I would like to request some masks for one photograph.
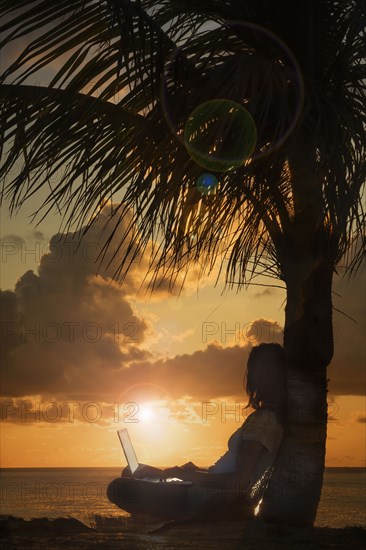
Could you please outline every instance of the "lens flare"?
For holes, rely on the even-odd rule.
[[[201,104],[189,116],[185,126],[184,135],[185,147],[192,158],[199,166],[215,172],[226,172],[240,168],[250,156],[255,148],[257,136],[256,126],[250,113],[242,106],[236,102],[226,99],[214,99]]]
[[[150,422],[155,419],[155,414],[153,410],[152,410],[146,406],[141,406],[137,414],[139,420],[143,422]]]
[[[165,120],[172,133],[179,142],[185,145],[191,157],[205,170],[215,172],[228,172],[237,168],[247,159],[253,162],[272,154],[283,146],[295,128],[303,111],[305,90],[303,77],[296,58],[286,43],[267,28],[248,22],[227,20],[215,28],[207,29],[207,38],[218,36],[218,40],[211,39],[209,52],[202,51],[202,43],[194,38],[185,40],[164,60],[164,70],[161,86],[161,104]],[[254,151],[250,152],[251,146],[245,128],[252,125],[243,114],[244,124],[240,130],[240,113],[227,116],[225,101],[232,101],[246,109],[255,124],[256,135]],[[224,101],[221,107],[217,103],[218,120],[210,120],[207,103]],[[238,120],[238,127],[229,119]]]
[[[204,195],[208,195],[209,194],[215,190],[218,184],[218,180],[215,175],[208,173],[202,173],[197,180],[197,188],[200,192],[200,193]]]

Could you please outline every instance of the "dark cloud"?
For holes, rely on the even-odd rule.
[[[204,404],[216,398],[232,396],[237,401],[244,403],[246,399],[243,383],[243,377],[248,356],[251,346],[242,347],[238,346],[224,348],[217,343],[208,345],[205,350],[168,359],[155,361],[135,361],[128,366],[121,364],[120,368],[103,370],[100,364],[96,366],[82,364],[80,371],[68,369],[69,381],[68,387],[64,382],[66,363],[60,365],[61,371],[58,379],[54,369],[50,369],[50,376],[41,377],[45,373],[44,363],[32,369],[34,376],[34,384],[33,389],[29,378],[19,381],[19,388],[29,393],[43,394],[35,397],[3,397],[0,403],[2,421],[31,425],[44,422],[49,423],[91,422],[106,423],[120,419],[138,411],[146,401],[164,400],[169,402],[170,416],[181,421],[190,422],[197,421],[197,415],[194,411],[194,406],[198,403]],[[179,402],[184,397],[184,408]],[[126,404],[132,408],[126,411]]]
[[[10,248],[11,246],[15,247],[19,247],[25,244],[24,238],[19,235],[13,234],[7,234],[0,237],[0,242],[3,249],[7,246],[9,247],[9,251],[3,250],[3,256],[7,251],[8,255],[10,252]]]
[[[265,289],[254,294],[253,293],[253,298],[260,298],[264,297],[273,296],[276,294],[276,289],[272,288],[267,288]]]
[[[148,291],[158,257],[149,240],[144,252],[138,251],[136,244],[140,238],[134,225],[132,211],[124,208],[122,204],[106,205],[95,218],[92,226],[85,233],[85,227],[75,232],[55,234],[49,241],[49,252],[41,256],[40,269],[45,275],[50,269],[53,274],[53,264],[57,264],[57,268],[64,273],[65,279],[69,279],[76,266],[80,276],[84,278],[91,275],[100,277],[117,285],[122,281],[121,290],[125,295],[129,295],[136,299],[143,299]],[[178,295],[181,290],[179,280],[176,285],[172,287],[172,278],[168,276],[165,269],[161,268],[155,275],[154,294],[148,297],[159,300],[169,295]],[[179,274],[181,283],[185,277],[185,289],[196,288],[200,267],[199,263],[197,266],[187,266],[181,271],[174,269]],[[127,267],[121,271],[122,263]],[[166,265],[170,263],[168,259]]]
[[[2,395],[6,397],[41,396],[42,398],[113,399],[128,387],[144,384],[145,389],[153,387],[154,372],[151,353],[143,347],[147,334],[154,329],[136,314],[132,305],[139,289],[144,287],[144,276],[149,265],[149,249],[145,255],[137,255],[122,283],[117,285],[114,278],[122,259],[132,260],[135,251],[133,241],[135,237],[131,223],[132,214],[127,210],[121,224],[118,215],[110,218],[109,206],[98,214],[93,225],[86,233],[82,230],[73,233],[57,234],[51,238],[48,250],[41,257],[37,274],[30,270],[23,274],[17,282],[14,291],[1,291]],[[167,294],[167,282],[161,274],[162,285],[156,294],[159,300]],[[122,243],[104,250],[109,235],[114,232],[114,242]]]
[[[283,329],[278,322],[268,319],[263,318],[259,318],[251,323],[246,333],[246,337],[256,345],[263,343],[277,343],[283,345]]]
[[[49,253],[42,256],[38,272],[26,271],[16,284],[15,291],[1,291],[2,367],[2,396],[41,395],[45,396],[60,395],[95,396],[96,390],[102,395],[111,391],[110,380],[114,380],[112,373],[122,369],[132,361],[150,358],[150,353],[140,348],[149,329],[145,320],[138,317],[134,311],[128,296],[136,288],[133,271],[122,286],[111,286],[106,268],[99,276],[97,261],[88,261],[87,249],[80,246],[72,247],[77,243],[79,235],[75,234],[55,235],[51,240]],[[96,223],[94,231],[90,231],[83,247],[100,244],[100,229]]]
[[[149,249],[144,257],[139,254],[121,285],[111,284],[122,257],[133,254],[133,245],[128,249],[129,239],[119,248],[110,247],[101,265],[99,258],[111,229],[115,229],[115,241],[120,242],[123,234],[132,236],[131,214],[127,214],[122,224],[116,227],[117,218],[111,220],[104,210],[81,241],[82,232],[53,235],[48,250],[42,257],[37,274],[32,271],[25,272],[16,284],[14,291],[1,291],[2,331],[2,395],[7,398],[20,398],[39,395],[41,400],[63,399],[123,401],[188,397],[194,401],[203,401],[220,397],[243,397],[242,383],[247,357],[252,345],[262,342],[283,342],[282,328],[276,321],[263,318],[253,321],[246,331],[246,338],[243,345],[228,346],[211,341],[204,350],[168,358],[157,359],[144,347],[147,336],[153,328],[134,311],[133,302],[141,285],[149,260]],[[357,324],[335,311],[335,357],[329,369],[330,393],[334,395],[361,395],[364,391],[364,327],[362,277],[356,277],[348,287],[344,280],[337,279],[333,289],[343,297],[335,299],[335,306],[356,319]],[[162,300],[166,294],[166,282],[162,276],[162,290],[156,294]]]
[[[41,231],[37,230],[32,230],[34,231],[30,232],[30,237],[33,239],[37,241],[47,241],[47,238],[45,234]]]
[[[131,389],[129,394],[131,397],[139,393],[133,389],[134,383],[142,381],[147,384],[151,384],[151,391],[154,392],[154,387],[165,389],[167,397],[175,399],[186,397],[199,401],[204,401],[218,397],[227,396],[243,396],[244,392],[243,385],[243,378],[248,355],[251,348],[250,344],[243,346],[222,347],[219,343],[210,343],[205,350],[199,350],[191,354],[178,355],[172,358],[159,360],[152,363],[139,363],[132,365],[125,377],[127,384]]]

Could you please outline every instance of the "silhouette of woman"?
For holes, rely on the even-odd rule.
[[[252,513],[266,489],[283,436],[286,404],[286,375],[283,348],[278,344],[261,344],[252,348],[249,356],[244,381],[249,400],[247,406],[254,410],[237,430],[229,438],[227,452],[207,469],[197,467],[191,462],[163,470],[147,465],[140,468],[132,475],[128,467],[123,470],[121,477],[112,481],[107,490],[109,500],[130,513],[151,520],[183,519],[202,516],[211,517],[218,516],[222,519],[237,519]],[[157,483],[142,478],[157,477],[162,480]],[[165,482],[170,478],[177,478],[186,482]]]

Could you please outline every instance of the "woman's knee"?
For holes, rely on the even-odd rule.
[[[122,508],[126,509],[134,506],[138,504],[140,500],[140,489],[139,485],[138,480],[126,477],[124,478],[118,478],[112,481],[109,485],[107,489],[107,496],[110,501],[115,504]]]

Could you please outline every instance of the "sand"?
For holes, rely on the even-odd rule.
[[[1,539],[0,546],[1,550],[39,548],[47,550],[72,549],[82,550],[86,549],[167,550],[232,550],[294,550],[307,548],[326,549],[360,549],[365,547],[366,529],[356,526],[339,529],[322,527],[306,529],[266,524],[255,518],[244,522],[216,522],[212,524],[200,524],[176,526],[146,525],[136,524],[128,518],[108,518],[96,517],[93,529],[74,518],[60,518],[52,520],[45,518],[32,519],[28,521],[10,516],[0,516],[0,531]]]

